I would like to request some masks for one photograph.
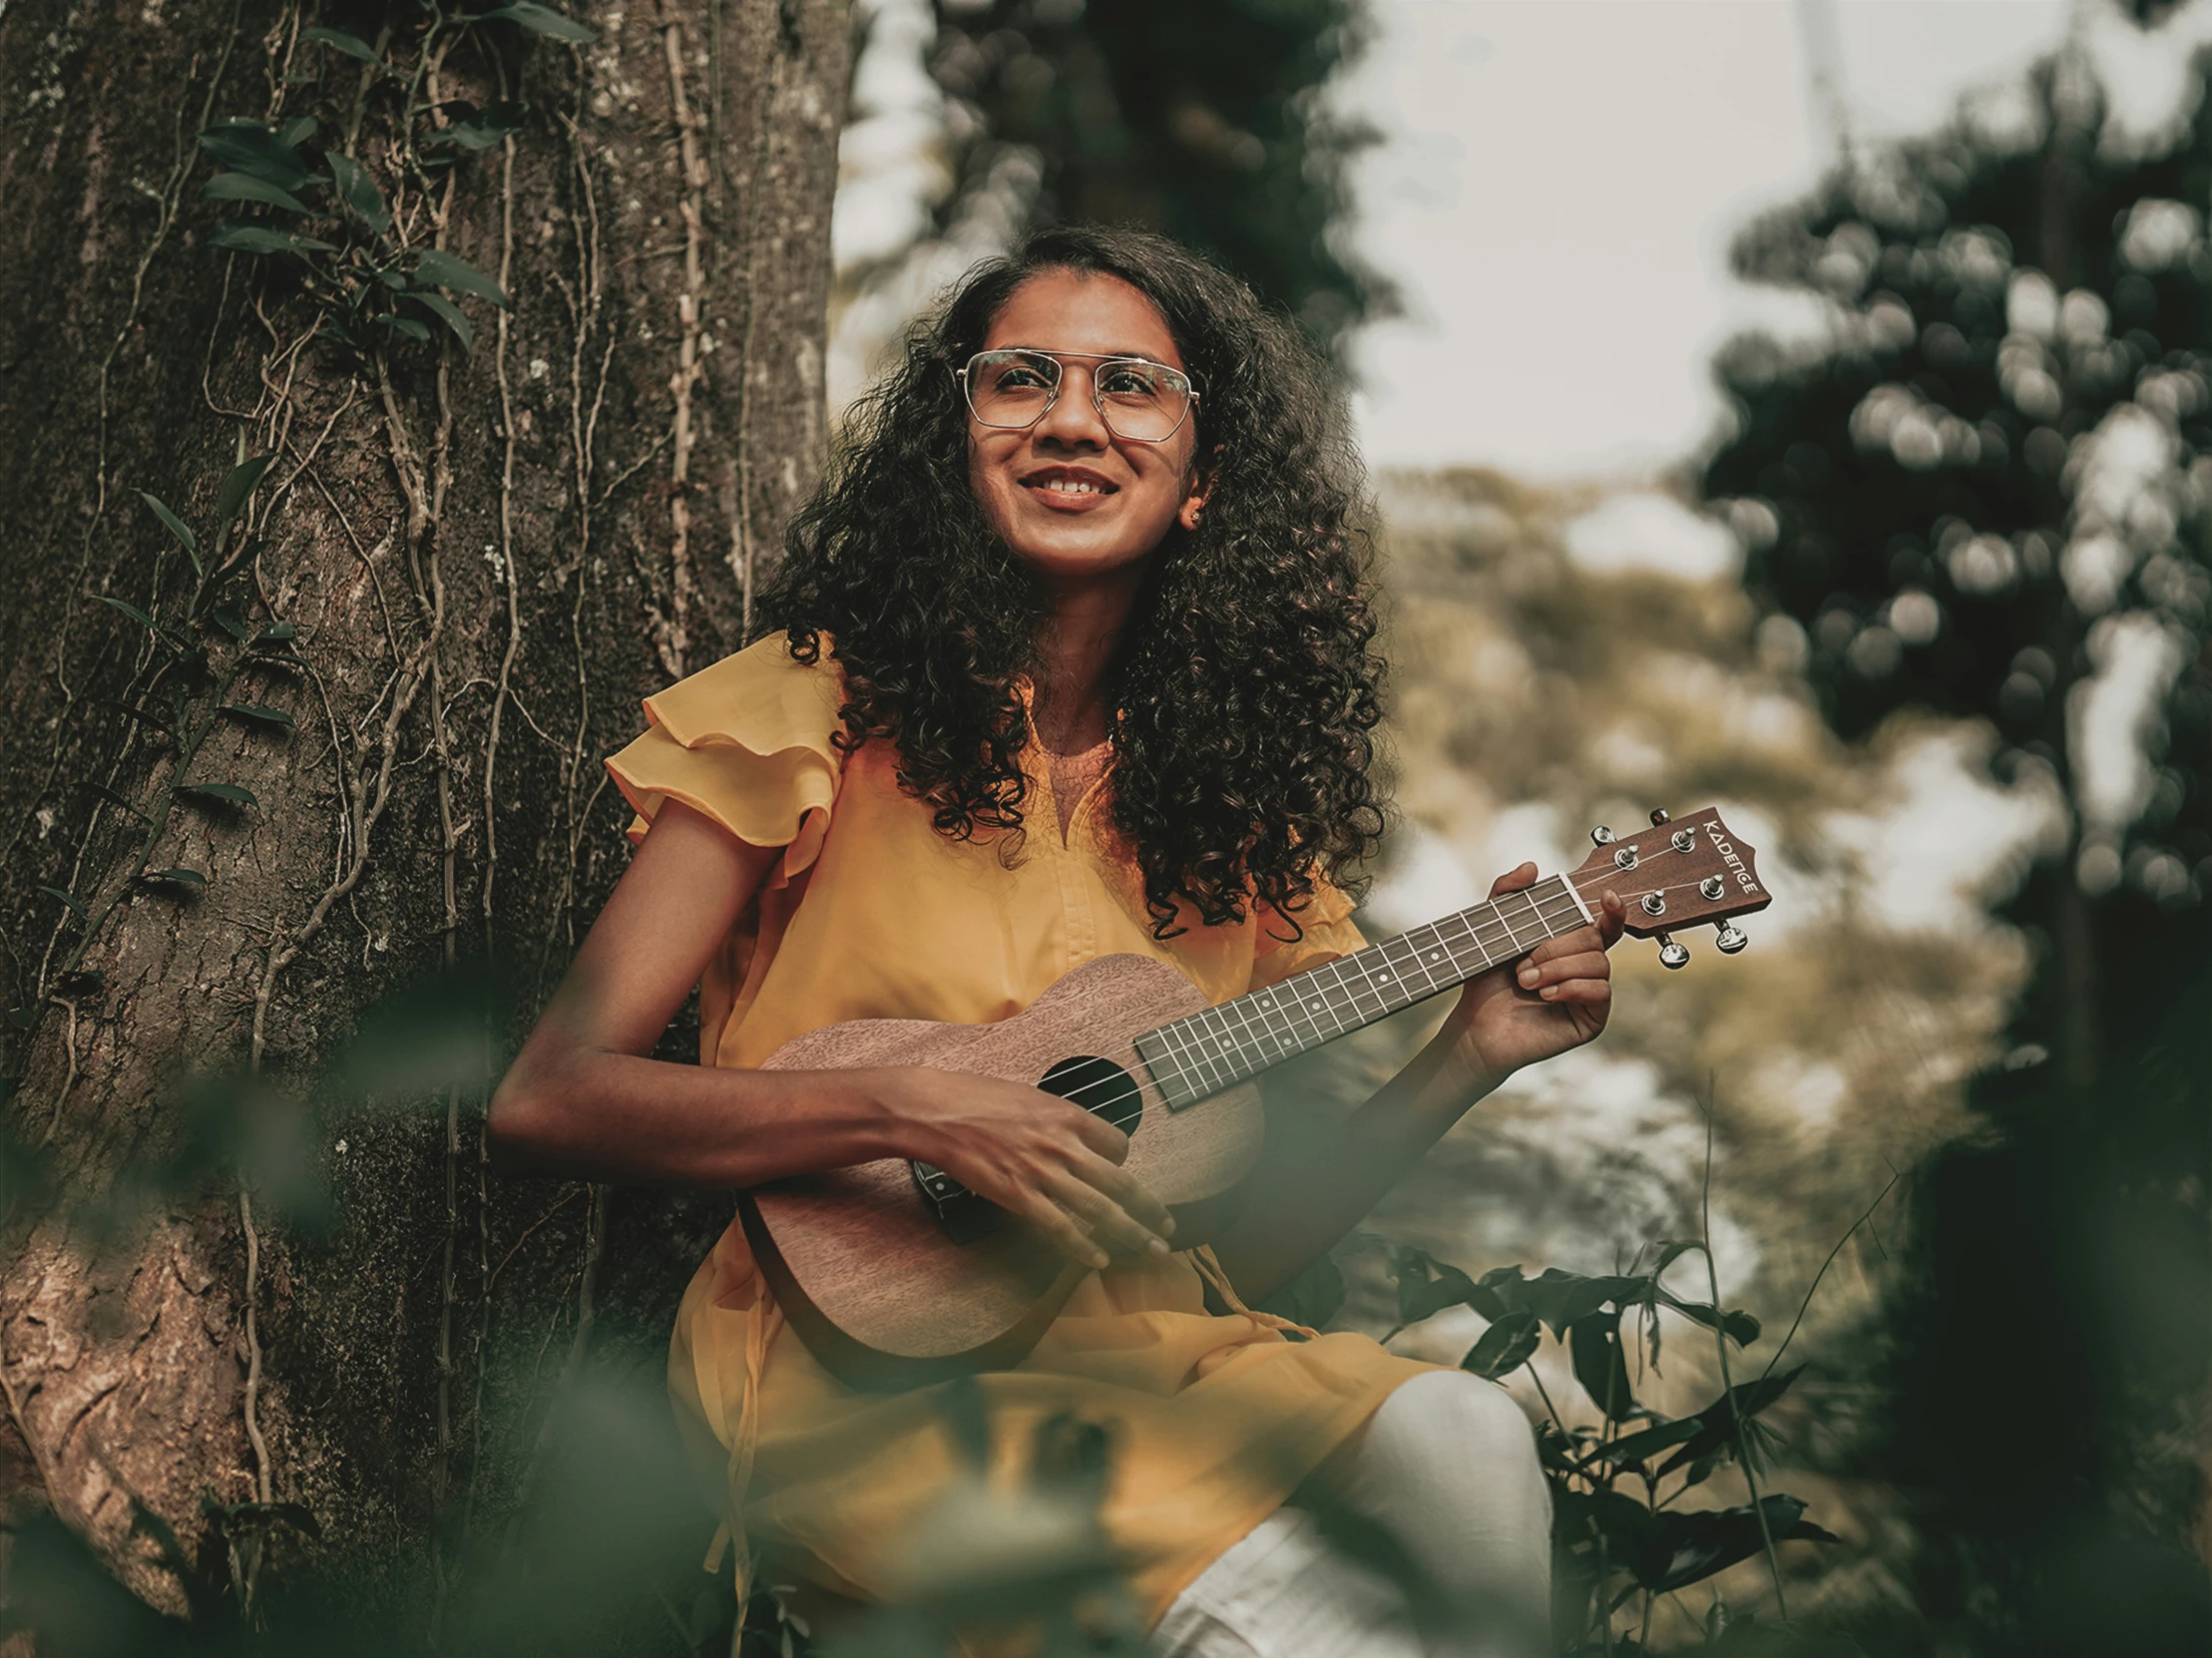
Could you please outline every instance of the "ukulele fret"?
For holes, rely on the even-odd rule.
[[[1548,940],[1588,924],[1589,913],[1563,877],[1554,876],[1535,886],[1486,902],[1148,1032],[1134,1043],[1169,1109],[1179,1111],[1316,1046],[1442,993]]]

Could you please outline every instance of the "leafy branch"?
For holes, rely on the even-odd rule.
[[[1397,1294],[1397,1331],[1463,1304],[1483,1315],[1490,1325],[1462,1359],[1460,1368],[1494,1381],[1525,1370],[1550,1413],[1538,1431],[1538,1453],[1552,1492],[1560,1604],[1579,1606],[1577,1627],[1559,1630],[1567,1652],[1613,1649],[1612,1616],[1640,1593],[1645,1636],[1655,1601],[1765,1551],[1781,1597],[1776,1542],[1838,1540],[1807,1516],[1802,1498],[1758,1489],[1755,1472],[1769,1434],[1759,1418],[1786,1395],[1804,1366],[1734,1383],[1728,1356],[1761,1340],[1761,1323],[1749,1312],[1721,1307],[1706,1237],[1658,1244],[1647,1265],[1620,1275],[1583,1275],[1550,1267],[1532,1277],[1515,1264],[1476,1277],[1415,1247],[1390,1246],[1387,1259]],[[1672,1419],[1638,1402],[1625,1359],[1632,1342],[1643,1341],[1654,1372],[1660,1359],[1662,1307],[1710,1330],[1722,1359],[1722,1393],[1696,1413]],[[1602,1428],[1568,1427],[1534,1364],[1547,1335],[1565,1348],[1573,1380],[1600,1415]],[[1725,1508],[1685,1509],[1674,1505],[1731,1461],[1743,1469],[1751,1500]],[[1705,1255],[1711,1300],[1692,1300],[1668,1288],[1662,1277],[1692,1250]]]
[[[242,118],[218,122],[201,133],[198,143],[221,169],[204,185],[202,198],[261,210],[224,221],[207,237],[210,247],[299,265],[302,288],[323,312],[317,333],[359,358],[396,338],[427,345],[441,325],[469,352],[475,329],[457,300],[473,297],[507,309],[509,296],[493,277],[442,247],[412,245],[405,222],[358,153],[358,122],[331,142],[317,143],[318,122],[301,115],[278,124]],[[382,48],[341,29],[316,24],[300,32],[302,41],[363,65],[363,96],[381,87],[398,103],[387,159],[402,185],[411,180],[427,193],[474,155],[497,147],[524,127],[531,111],[521,102],[423,99],[448,51],[469,31],[500,24],[576,46],[597,40],[596,32],[549,7],[522,0],[477,12],[449,11],[432,1],[408,63],[394,62],[388,30]]]

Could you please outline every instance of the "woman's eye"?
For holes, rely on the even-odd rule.
[[[1130,367],[1120,367],[1109,371],[1105,378],[1103,389],[1107,395],[1118,396],[1151,397],[1158,395],[1160,388],[1159,377],[1151,371]]]
[[[1002,391],[1046,389],[1050,383],[1042,373],[1034,368],[1023,365],[1009,365],[999,371],[993,382],[996,389]]]

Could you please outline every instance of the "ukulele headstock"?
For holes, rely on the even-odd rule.
[[[1679,818],[1654,810],[1650,827],[1619,836],[1603,826],[1591,832],[1595,850],[1568,878],[1594,911],[1599,895],[1609,887],[1623,901],[1627,934],[1660,941],[1662,963],[1673,969],[1686,964],[1688,951],[1669,936],[1673,930],[1707,922],[1721,924],[1717,945],[1725,955],[1741,951],[1749,941],[1732,919],[1766,908],[1772,897],[1757,876],[1753,849],[1727,829],[1716,808],[1708,807]]]

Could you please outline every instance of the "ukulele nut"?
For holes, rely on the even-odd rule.
[[[1657,916],[1665,913],[1665,903],[1660,893],[1652,892],[1644,895],[1641,901],[1641,907],[1648,915]]]
[[[1705,877],[1699,884],[1700,895],[1709,900],[1718,900],[1723,896],[1725,889],[1722,879],[1718,875]]]

